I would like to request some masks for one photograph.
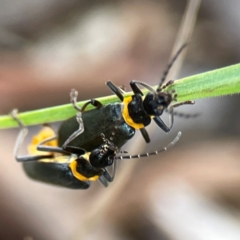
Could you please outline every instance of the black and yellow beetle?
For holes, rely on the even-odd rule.
[[[89,151],[99,146],[102,140],[100,134],[102,133],[119,148],[120,148],[130,139],[134,136],[136,130],[140,130],[144,139],[148,143],[150,142],[150,138],[145,128],[147,126],[151,123],[152,118],[162,130],[166,132],[170,131],[173,125],[174,115],[173,109],[181,105],[195,103],[192,101],[188,101],[172,104],[172,102],[177,100],[177,95],[174,91],[168,92],[162,91],[167,87],[175,82],[170,81],[163,85],[167,74],[173,63],[181,52],[186,47],[185,43],[178,51],[168,66],[166,71],[165,71],[158,87],[156,90],[147,84],[139,81],[131,81],[130,84],[134,94],[126,98],[122,89],[116,86],[110,80],[105,84],[116,94],[121,101],[121,103],[114,103],[103,105],[98,101],[94,99],[89,100],[81,109],[77,105],[77,96],[78,94],[76,90],[71,91],[70,97],[74,107],[77,111],[77,117],[70,118],[63,123],[58,132],[58,146],[66,147],[70,141],[72,146],[79,146]],[[166,125],[160,117],[165,110],[168,110],[169,114],[169,125]],[[139,86],[141,86],[149,90],[149,92],[145,97]],[[86,112],[85,109],[90,103],[96,108]],[[189,117],[191,115],[185,115],[181,114],[181,116]],[[86,123],[83,126],[82,122]]]
[[[102,144],[91,151],[87,151],[82,148],[74,146],[67,146],[64,148],[58,147],[57,137],[52,128],[46,125],[37,135],[33,137],[32,141],[28,148],[29,155],[25,156],[19,156],[18,153],[24,139],[28,130],[17,116],[17,111],[13,110],[11,115],[18,123],[21,130],[20,131],[19,136],[16,142],[15,152],[15,157],[18,162],[22,162],[24,170],[29,177],[35,180],[63,187],[74,189],[86,189],[90,187],[90,182],[98,180],[106,187],[108,186],[108,182],[112,182],[114,179],[117,164],[117,160],[126,159],[146,157],[159,154],[161,152],[165,151],[179,140],[181,135],[180,131],[173,141],[166,147],[160,150],[149,153],[140,154],[132,156],[128,155],[122,156],[117,156],[116,154],[120,153],[118,147],[112,143],[112,142],[105,138],[104,134],[101,134]],[[113,165],[113,171],[112,176],[106,168]]]
[[[28,130],[17,116],[17,111],[13,110],[11,115],[18,123],[21,130],[20,131],[16,144],[15,151],[14,151],[16,160],[23,163],[24,170],[29,177],[36,180],[73,189],[87,189],[90,185],[90,181],[95,181],[99,179],[106,187],[108,182],[113,181],[115,173],[115,167],[114,160],[115,156],[119,149],[103,136],[103,134],[101,135],[102,139],[102,144],[98,147],[89,152],[81,148],[68,146],[65,149],[58,147],[56,134],[50,126],[44,126],[42,130],[37,135],[33,137],[32,141],[28,148],[29,155],[25,156],[19,156],[18,153],[24,139]],[[108,166],[114,165],[114,169],[112,177],[106,168]]]

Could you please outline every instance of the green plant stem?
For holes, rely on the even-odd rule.
[[[178,96],[177,98],[178,102],[189,100],[194,100],[203,98],[207,98],[232,94],[240,93],[240,64],[234,65],[211,71],[195,75],[175,81],[174,84],[165,89],[165,91],[175,90]],[[51,107],[43,109],[31,111],[23,113],[19,113],[19,117],[23,122],[26,126],[61,121],[65,120],[75,115],[77,111],[72,107],[72,103],[59,106]],[[17,127],[17,123],[8,115],[0,117],[0,129],[3,129]],[[97,98],[103,105],[115,102],[119,102],[119,99],[114,95],[110,96]],[[82,101],[77,104],[81,107],[86,101]],[[127,92],[126,96],[132,95],[132,92]],[[93,108],[92,106],[89,106],[89,110]],[[142,92],[146,93],[147,89]]]

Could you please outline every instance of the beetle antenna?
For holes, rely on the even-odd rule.
[[[172,66],[180,54],[184,49],[185,48],[187,47],[188,43],[183,44],[182,46],[176,53],[170,62],[167,66],[166,70],[163,73],[163,75],[161,79],[158,87],[156,91],[159,92],[162,90],[162,86]]]
[[[126,159],[141,158],[150,156],[155,155],[157,155],[162,152],[167,151],[167,149],[168,149],[174,145],[180,138],[182,133],[180,132],[179,131],[177,135],[172,142],[165,147],[160,150],[155,151],[153,152],[141,154],[130,156],[132,155],[125,156],[121,156],[114,158],[117,160]]]

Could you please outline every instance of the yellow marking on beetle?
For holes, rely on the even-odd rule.
[[[61,156],[53,157],[55,158],[43,159],[39,160],[40,162],[49,163],[62,163],[60,164],[69,163],[71,160],[72,159],[68,157],[70,156],[59,155]]]
[[[83,155],[81,155],[82,157],[83,158],[89,162],[89,157],[91,153],[92,152],[87,152]]]
[[[144,128],[144,125],[141,123],[135,123],[131,117],[130,117],[128,109],[128,105],[132,100],[132,96],[128,96],[130,97],[125,97],[123,101],[123,110],[122,115],[124,119],[127,124],[135,129],[139,129]]]
[[[82,175],[81,173],[77,172],[76,167],[77,169],[77,161],[72,161],[69,165],[70,168],[74,176],[81,181],[96,181],[99,177],[99,175],[96,175],[92,177],[88,178]]]
[[[52,155],[55,153],[46,152],[37,150],[37,146],[43,141],[47,139],[55,136],[55,133],[52,128],[45,126],[38,134],[34,136],[31,143],[28,147],[28,150],[29,154],[34,155],[40,154],[43,155]],[[57,140],[53,140],[44,144],[45,146],[49,146],[56,147],[57,145]]]

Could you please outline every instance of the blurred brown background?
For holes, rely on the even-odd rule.
[[[239,95],[219,98],[200,100],[193,106],[183,107],[178,111],[190,113],[202,113],[198,118],[190,119],[176,118],[173,130],[167,135],[157,128],[151,136],[152,142],[145,151],[155,150],[167,145],[180,130],[183,134],[181,140],[169,151],[157,157],[138,160],[127,184],[120,185],[118,175],[109,188],[105,189],[99,184],[95,182],[88,191],[76,191],[63,189],[31,181],[25,176],[20,164],[16,163],[12,154],[18,129],[0,131],[0,164],[2,171],[0,175],[0,239],[47,239],[54,240],[77,239],[159,239],[163,240],[198,239],[203,240],[240,239],[240,150]],[[111,94],[110,90],[104,84],[108,79],[119,85],[123,85],[129,90],[129,80],[141,80],[153,85],[157,84],[168,61],[187,2],[174,0],[110,1],[63,0],[43,1],[24,0],[14,1],[0,0],[0,114],[7,114],[14,108],[18,108],[20,112],[68,103],[70,89],[75,88],[79,91],[79,101]],[[240,40],[240,2],[236,0],[203,0],[199,12],[191,43],[179,77],[187,76],[237,63],[240,58],[239,44]],[[138,133],[123,149],[132,154],[138,153],[138,143],[144,144]],[[41,127],[31,127],[28,141]],[[126,161],[121,164],[119,174],[124,167],[131,162]]]

